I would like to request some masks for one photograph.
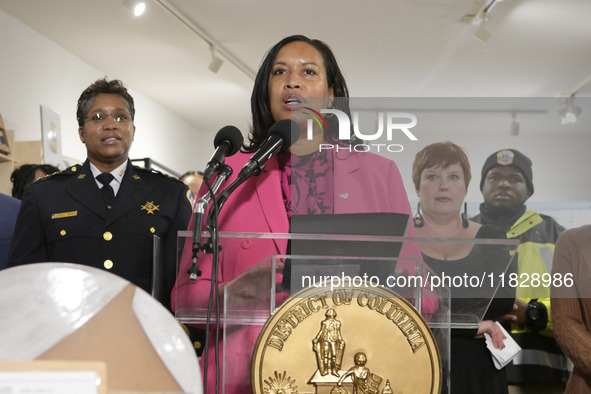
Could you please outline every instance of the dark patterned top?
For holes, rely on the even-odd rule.
[[[334,210],[333,155],[325,151],[317,151],[305,156],[296,156],[287,151],[278,156],[281,173],[281,183],[284,202],[289,219],[293,215],[318,214],[332,214]]]

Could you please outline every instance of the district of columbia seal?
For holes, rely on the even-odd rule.
[[[409,302],[387,288],[362,288],[329,289],[309,288],[298,293],[284,302],[267,321],[258,338],[252,359],[251,379],[254,394],[341,394],[440,393],[442,385],[441,358],[434,336],[425,320]]]

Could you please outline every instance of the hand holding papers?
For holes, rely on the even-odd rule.
[[[521,350],[519,346],[513,339],[510,335],[502,326],[499,322],[495,322],[500,328],[503,333],[506,337],[504,343],[505,347],[502,349],[498,349],[494,347],[493,342],[491,337],[488,333],[484,333],[485,338],[487,346],[491,353],[495,367],[500,370],[510,362]]]

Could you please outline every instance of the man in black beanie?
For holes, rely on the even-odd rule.
[[[480,214],[472,219],[477,223],[495,225],[503,229],[509,239],[519,239],[521,243],[517,249],[518,275],[515,281],[505,281],[505,285],[517,285],[516,293],[517,297],[513,312],[506,316],[506,322],[512,323],[511,332],[514,339],[523,349],[506,368],[511,393],[562,393],[569,376],[567,360],[554,338],[554,331],[550,317],[550,286],[543,286],[542,278],[548,278],[551,272],[554,247],[559,234],[565,229],[549,216],[539,214],[533,209],[527,210],[525,202],[534,192],[532,163],[530,159],[515,149],[504,149],[494,153],[488,157],[482,169],[480,187],[485,201],[480,206]]]

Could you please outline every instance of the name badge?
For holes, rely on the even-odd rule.
[[[78,211],[72,211],[68,212],[58,213],[52,214],[51,219],[57,219],[71,217],[77,216]]]

